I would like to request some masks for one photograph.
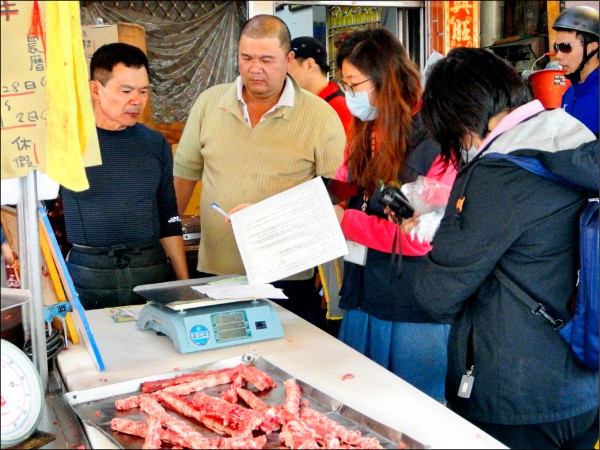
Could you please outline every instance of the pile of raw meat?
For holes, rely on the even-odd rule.
[[[275,446],[299,449],[328,448],[383,448],[377,438],[362,436],[360,431],[347,428],[323,414],[310,408],[307,401],[302,401],[300,387],[294,379],[284,381],[285,399],[282,405],[269,405],[261,400],[260,394],[276,387],[275,381],[266,373],[254,367],[241,364],[235,367],[187,374],[167,379],[145,382],[141,386],[142,394],[114,401],[118,411],[140,408],[147,416],[145,421],[134,421],[128,418],[115,417],[111,421],[111,428],[116,431],[144,438],[143,448],[175,447],[200,449],[205,448],[249,449],[264,448],[267,444],[267,436],[273,436],[278,433],[279,442],[275,441]],[[194,426],[168,411],[173,411],[198,423],[221,437],[210,437],[203,435],[201,427]],[[206,395],[201,390],[232,383],[219,397]]]

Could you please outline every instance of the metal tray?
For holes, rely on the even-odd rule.
[[[241,363],[250,364],[270,375],[277,384],[277,387],[265,393],[256,394],[267,404],[283,404],[285,398],[284,381],[294,377],[256,354],[246,353],[240,357],[230,358],[205,365],[174,372],[170,372],[87,390],[69,392],[64,394],[67,402],[84,423],[96,428],[118,447],[130,449],[141,449],[145,439],[113,431],[110,426],[111,418],[118,417],[146,421],[147,415],[137,408],[126,411],[116,411],[114,400],[140,394],[140,386],[143,382],[175,377],[181,374],[232,367]],[[296,379],[302,391],[302,401],[308,400],[309,407],[326,415],[347,428],[360,430],[364,437],[377,437],[384,448],[406,448],[423,449],[428,447],[399,431],[393,429],[369,418],[300,380]],[[193,420],[168,410],[169,414],[176,415],[199,430],[206,437],[218,437],[219,435]],[[267,436],[266,448],[282,448],[277,432]],[[202,390],[206,394],[218,397],[230,386],[226,384]]]

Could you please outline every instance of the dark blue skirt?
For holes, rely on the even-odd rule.
[[[431,397],[441,402],[445,402],[445,380],[447,365],[447,347],[450,325],[445,324],[425,323],[394,322],[381,320],[360,310],[345,310],[339,335],[339,339],[348,345],[387,369]]]

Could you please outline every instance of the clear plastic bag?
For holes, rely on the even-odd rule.
[[[410,234],[413,239],[416,237],[420,243],[426,242],[431,242],[444,214],[451,188],[452,187],[441,183],[437,180],[429,177],[422,176],[418,176],[414,182],[406,183],[402,185],[401,190],[409,200],[419,218],[418,224],[411,230]]]

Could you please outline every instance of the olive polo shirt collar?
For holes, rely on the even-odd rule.
[[[267,119],[276,115],[279,110],[286,107],[293,108],[295,101],[295,90],[293,82],[289,76],[286,76],[284,88],[282,93],[277,103],[268,111],[262,116],[260,120]],[[247,105],[244,100],[242,95],[243,87],[241,76],[239,74],[235,81],[236,87],[236,93],[241,112],[244,118],[244,122],[250,126],[250,120],[247,108]],[[281,111],[282,115],[283,111]]]

